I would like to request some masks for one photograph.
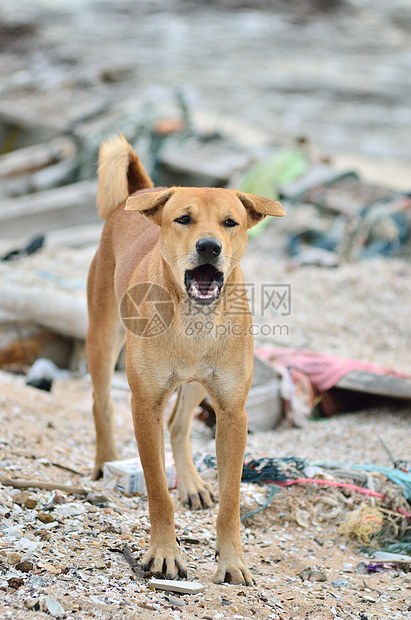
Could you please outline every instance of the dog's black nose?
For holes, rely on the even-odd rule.
[[[203,238],[198,240],[196,244],[196,249],[197,253],[201,256],[201,258],[207,261],[211,261],[220,255],[222,250],[222,245],[217,239],[211,238]]]

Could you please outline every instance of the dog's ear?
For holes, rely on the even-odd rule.
[[[168,191],[150,192],[138,194],[129,197],[126,202],[125,211],[136,211],[143,215],[154,223],[161,226],[162,212],[163,207],[173,193],[173,190],[166,190]]]
[[[236,192],[238,197],[247,211],[248,224],[248,228],[251,228],[257,224],[267,216],[283,217],[286,214],[279,202],[263,197],[252,194],[248,194],[239,192]]]

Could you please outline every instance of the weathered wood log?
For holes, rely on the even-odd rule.
[[[64,227],[89,223],[97,223],[99,219],[95,205],[97,188],[97,183],[93,181],[82,181],[73,184],[54,189],[0,201],[0,238],[14,239],[26,235],[31,237],[55,229],[60,229]]]
[[[62,137],[40,144],[19,149],[0,156],[0,180],[11,178],[19,175],[31,173],[56,163],[64,159],[74,156],[76,149],[73,141],[66,137]]]
[[[46,291],[40,286],[25,287],[25,286],[8,282],[0,282],[0,308],[13,313],[17,317],[45,327],[59,334],[85,340],[88,322],[86,298],[85,294],[72,294],[61,291]]]

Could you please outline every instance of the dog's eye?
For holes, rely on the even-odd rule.
[[[224,226],[227,227],[234,227],[238,225],[238,223],[234,220],[230,218],[227,218],[223,223]]]
[[[191,223],[191,217],[188,215],[182,215],[174,221],[180,224],[187,225]]]

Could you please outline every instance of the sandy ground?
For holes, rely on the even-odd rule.
[[[379,180],[407,189],[407,167],[410,161],[411,122],[409,77],[411,52],[409,31],[411,20],[411,0],[350,0],[338,2],[303,0],[292,3],[281,0],[226,0],[220,3],[179,0],[93,1],[17,0],[1,6],[0,19],[11,25],[11,30],[4,29],[0,73],[0,89],[3,103],[10,103],[12,111],[24,110],[28,118],[54,118],[56,127],[61,127],[67,109],[76,109],[79,116],[106,102],[128,102],[136,107],[174,103],[178,90],[183,90],[193,114],[201,113],[213,129],[216,124],[224,131],[232,128],[241,135],[251,123],[263,141],[283,144],[303,136],[322,152],[341,161],[341,165],[359,167]],[[370,161],[381,162],[377,173],[369,166]]]
[[[104,494],[109,502],[97,507],[79,497],[63,494],[64,503],[49,513],[54,521],[45,524],[39,519],[51,497],[51,492],[31,490],[28,497],[35,500],[35,508],[22,507],[19,491],[0,485],[1,532],[0,537],[0,608],[3,618],[18,619],[49,617],[49,597],[59,602],[67,619],[96,617],[105,619],[140,618],[267,618],[287,620],[358,619],[366,620],[400,619],[410,617],[411,575],[395,565],[375,574],[362,574],[360,563],[369,561],[361,550],[362,545],[337,532],[348,513],[360,505],[364,498],[355,492],[347,498],[336,490],[300,487],[283,490],[264,511],[241,526],[245,553],[256,581],[256,587],[211,584],[214,571],[215,520],[218,508],[192,513],[180,504],[175,490],[171,491],[176,511],[177,534],[189,568],[189,578],[200,581],[206,589],[198,595],[167,595],[150,589],[145,580],[135,576],[120,551],[126,543],[138,559],[148,543],[149,527],[146,497],[142,496],[127,497],[90,480],[94,448],[94,432],[91,413],[91,388],[88,377],[56,381],[50,394],[25,386],[22,377],[0,373],[1,475],[83,485]],[[357,356],[409,372],[409,362],[400,355],[401,339],[394,327],[387,335],[381,329],[393,312],[389,302],[381,304],[369,292],[410,269],[403,262],[375,262],[373,270],[365,262],[330,271],[313,268],[291,272],[279,267],[277,273],[290,279],[295,300],[289,321],[291,343],[345,355],[354,350]],[[253,458],[295,456],[314,462],[372,463],[390,467],[389,458],[381,446],[380,435],[398,459],[409,460],[410,409],[386,407],[310,422],[306,429],[291,429],[284,423],[276,430],[249,435],[247,453]],[[119,450],[124,459],[136,453],[129,407],[129,393],[117,387],[114,392]],[[193,453],[214,454],[212,431],[196,419],[192,432]],[[242,514],[248,513],[264,501],[268,487],[242,484]],[[354,332],[347,331],[356,303],[363,305],[365,281],[368,288],[370,316],[356,316]],[[397,305],[395,323],[407,333],[407,303]],[[245,262],[258,281],[271,275],[269,260],[263,275],[253,270],[254,253]],[[302,581],[306,569],[319,571],[328,581]],[[326,298],[321,310],[312,302],[319,295]],[[30,562],[22,573],[16,567],[17,560]],[[349,284],[350,306],[345,301],[344,282]],[[74,469],[76,474],[61,467]]]

